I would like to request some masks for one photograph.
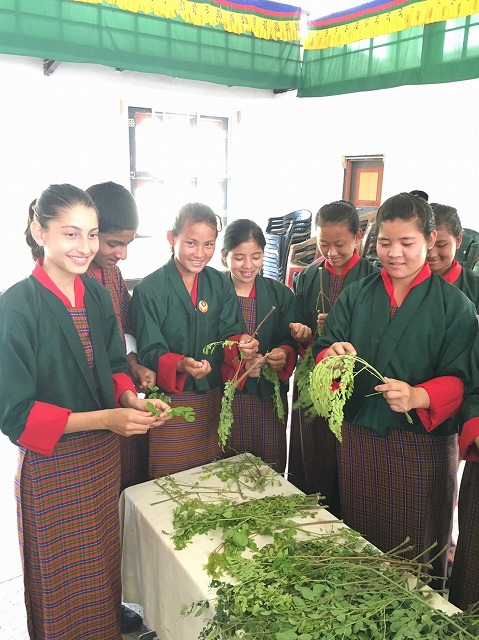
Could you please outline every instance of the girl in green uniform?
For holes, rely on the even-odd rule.
[[[451,206],[433,203],[431,205],[434,213],[437,235],[436,241],[432,248],[428,251],[427,258],[431,271],[441,276],[447,281],[459,288],[474,304],[479,314],[479,276],[470,270],[462,267],[455,259],[455,255],[461,244],[463,233],[461,222],[456,209]]]
[[[404,192],[387,200],[379,209],[377,220],[377,254],[383,266],[382,271],[351,285],[339,297],[325,322],[325,333],[317,338],[312,350],[317,361],[326,356],[356,354],[376,368],[388,381],[380,384],[367,370],[356,375],[353,393],[345,405],[339,470],[342,514],[345,521],[383,551],[401,545],[408,536],[413,547],[412,556],[437,545],[423,556],[425,562],[449,546],[457,463],[457,413],[462,400],[464,387],[471,379],[470,353],[478,332],[475,307],[464,294],[431,271],[425,257],[435,242],[434,215],[429,204],[419,197]],[[434,560],[431,574],[438,577],[437,585],[443,587],[446,568],[446,551]],[[410,413],[411,423],[406,419],[405,412]]]
[[[223,350],[221,346],[206,354],[203,350],[208,344],[228,339],[238,340],[240,348],[247,360],[255,356],[258,348],[258,340],[246,334],[242,334],[242,322],[234,288],[229,280],[217,270],[207,266],[214,253],[218,231],[218,218],[209,206],[199,203],[188,203],[181,208],[167,237],[172,249],[172,259],[162,267],[143,279],[134,289],[131,308],[134,332],[137,339],[139,362],[157,372],[156,383],[159,389],[170,396],[172,406],[191,406],[196,412],[196,421],[189,423],[180,418],[173,419],[149,437],[149,472],[151,477],[162,476],[210,462],[222,454],[218,443],[218,431],[222,389],[221,364],[223,360]]]
[[[454,555],[454,560],[449,588],[449,601],[463,609],[479,600],[479,512],[477,506],[479,502],[479,458],[477,446],[479,442],[477,395],[472,394],[464,403],[461,412],[467,425],[463,430],[460,439],[462,456],[466,461],[462,476],[458,502],[459,534]],[[446,205],[431,203],[435,215],[437,235],[436,243],[429,251],[427,257],[431,270],[464,292],[476,307],[476,313],[479,313],[479,277],[471,271],[462,267],[455,259],[455,255],[461,244],[462,238],[462,226],[456,208]]]
[[[26,239],[37,261],[32,275],[8,289],[0,299],[0,428],[19,449],[16,489],[19,537],[23,565],[28,628],[31,640],[56,640],[94,638],[121,640],[120,621],[121,610],[120,545],[118,502],[120,483],[119,437],[144,433],[166,420],[168,406],[157,399],[154,403],[163,413],[157,418],[148,411],[145,400],[138,398],[132,380],[128,377],[125,350],[121,341],[110,295],[102,285],[84,275],[98,248],[98,213],[89,195],[73,185],[50,185],[30,207]]]
[[[300,273],[294,285],[295,299],[294,321],[291,325],[291,334],[299,343],[300,353],[305,359],[302,366],[308,361],[308,349],[317,333],[323,332],[324,321],[342,290],[350,284],[377,270],[372,264],[358,255],[357,246],[362,237],[357,210],[350,202],[342,200],[321,206],[316,217],[316,229],[318,246],[323,258],[308,267]],[[322,418],[309,416],[305,409],[296,409],[292,411],[289,464],[289,480],[306,493],[319,493],[324,496],[330,511],[340,518],[337,453],[338,443]],[[310,375],[308,370],[301,375]],[[295,387],[295,400],[298,393]],[[311,368],[315,365],[311,359]]]
[[[286,460],[286,429],[288,381],[295,367],[297,355],[296,342],[291,338],[289,325],[293,319],[294,296],[291,290],[283,284],[260,275],[266,242],[263,231],[253,220],[239,219],[227,225],[224,235],[222,253],[223,264],[229,268],[229,276],[234,285],[243,319],[242,330],[258,338],[259,350],[256,356],[258,365],[239,386],[233,402],[234,421],[226,449],[233,455],[237,452],[249,451],[271,465],[280,473],[284,472]],[[264,366],[277,376],[281,395],[282,413],[273,403],[274,389],[273,382],[265,378]],[[234,365],[231,370],[232,376],[238,371]]]

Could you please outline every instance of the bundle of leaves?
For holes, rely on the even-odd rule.
[[[295,370],[294,379],[298,392],[298,396],[293,405],[293,409],[298,409],[302,410],[306,417],[311,419],[317,417],[318,413],[315,408],[310,392],[310,376],[315,367],[315,363],[311,345],[306,350],[302,358],[299,360]]]
[[[224,389],[221,401],[221,406],[218,430],[218,444],[224,450],[228,440],[234,420],[233,405],[234,398],[239,385],[249,374],[254,367],[243,371],[240,376],[242,357],[241,352],[238,358],[238,367],[233,378],[224,383]],[[261,370],[261,374],[274,385],[272,400],[278,416],[281,420],[285,419],[284,407],[281,396],[280,387],[280,383],[277,372],[273,371],[269,365],[265,364]],[[221,342],[214,342],[210,343],[204,347],[203,352],[206,354],[212,353],[217,347],[231,347],[238,344],[239,341],[225,340]],[[266,359],[267,354],[265,354],[262,360]]]
[[[366,361],[358,356],[350,354],[345,354],[326,357],[317,364],[310,375],[310,395],[315,409],[319,415],[326,418],[330,429],[341,442],[341,432],[344,419],[344,406],[348,398],[350,398],[354,390],[354,379],[356,375],[366,370],[383,383],[387,382],[382,374]],[[410,415],[406,411],[405,416],[408,422],[413,423]],[[355,371],[356,363],[360,365],[359,370]]]

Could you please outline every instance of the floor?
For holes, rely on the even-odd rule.
[[[2,605],[2,615],[0,619],[0,640],[29,640],[26,622],[26,614],[24,604],[23,581],[16,526],[16,514],[13,490],[13,482],[16,466],[16,449],[3,434],[0,434],[0,512],[2,516],[2,523],[0,553],[0,601]],[[141,636],[150,630],[144,625],[138,632],[123,635],[123,640],[138,640]],[[156,638],[155,634],[151,634],[143,640],[152,640]],[[132,608],[141,613],[141,607],[133,604]]]

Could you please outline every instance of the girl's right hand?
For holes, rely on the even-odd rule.
[[[158,424],[158,418],[147,411],[141,411],[131,408],[118,408],[108,410],[108,423],[107,428],[111,431],[120,435],[128,437],[134,435],[147,433],[150,429]]]
[[[350,354],[351,355],[357,355],[356,351],[352,344],[348,342],[336,342],[331,345],[323,357],[328,357],[333,356]]]
[[[208,375],[212,371],[211,364],[205,359],[200,360],[202,361],[198,361],[191,357],[186,357],[178,362],[177,367],[177,371],[180,373],[184,373],[191,376],[196,379],[201,379]]]
[[[328,314],[326,313],[319,313],[317,319],[317,323],[319,328],[323,330],[324,328],[324,323],[326,318]]]

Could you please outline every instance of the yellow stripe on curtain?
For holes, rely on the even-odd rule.
[[[449,20],[474,14],[479,12],[479,0],[422,0],[406,7],[374,15],[352,22],[329,28],[319,29],[315,31],[310,31],[304,43],[304,49],[317,50],[349,44],[358,41],[401,31],[412,27]]]
[[[208,4],[185,0],[74,0],[72,1],[93,4],[108,4],[113,5],[120,9],[135,13],[152,14],[161,18],[172,19],[179,17],[186,23],[190,23],[196,26],[209,26],[213,27],[222,26],[225,31],[239,35],[250,33],[258,38],[292,42],[300,40],[300,23],[299,18],[291,20],[277,20],[255,15],[229,11]]]

